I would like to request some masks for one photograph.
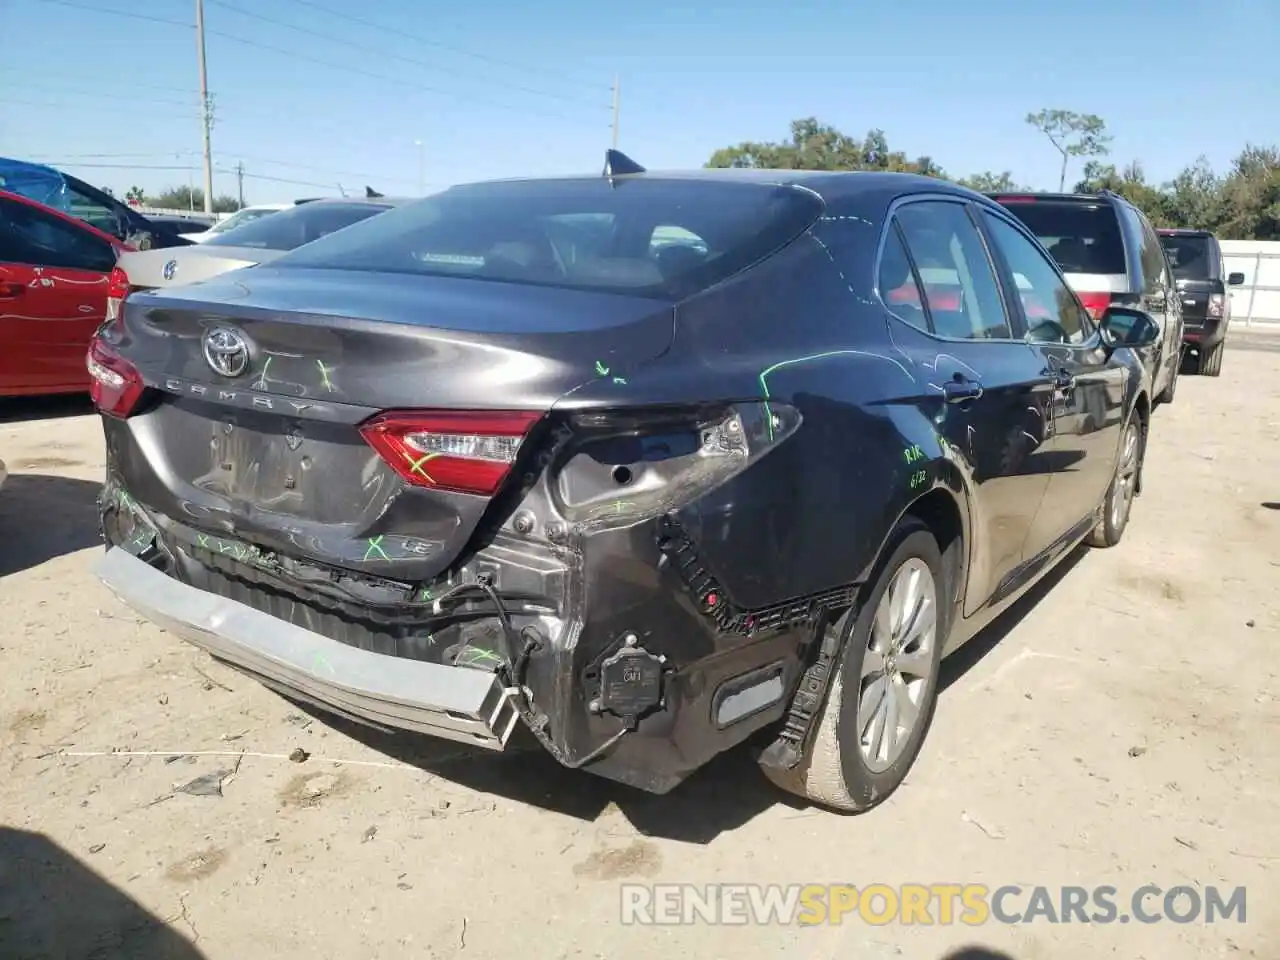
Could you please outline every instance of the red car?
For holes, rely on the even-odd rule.
[[[106,318],[109,296],[122,296],[111,278],[119,254],[132,248],[87,223],[16,194],[0,191],[0,396],[87,392],[89,383],[85,360],[90,338]]]

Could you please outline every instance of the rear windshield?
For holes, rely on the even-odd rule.
[[[479,279],[671,299],[682,299],[715,284],[759,260],[794,239],[822,213],[822,203],[814,194],[791,187],[759,184],[641,178],[613,182],[601,179],[504,181],[461,186],[408,205],[276,260],[274,265]]]
[[[1171,264],[1175,278],[1191,280],[1206,280],[1214,278],[1214,271],[1211,262],[1211,248],[1208,237],[1192,235],[1163,235],[1159,238]]]
[[[271,214],[221,232],[204,242],[205,246],[232,246],[284,251],[289,251],[389,209],[387,205],[366,203],[314,202]]]
[[[1123,275],[1127,273],[1124,249],[1116,210],[1108,204],[1052,201],[1048,200],[1014,201],[996,198],[1011,213],[1018,217],[1036,236],[1058,263],[1064,273],[1107,275]]]

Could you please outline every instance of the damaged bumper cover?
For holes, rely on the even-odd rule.
[[[472,669],[388,657],[340,643],[237,602],[181,583],[120,547],[111,547],[95,566],[95,573],[119,599],[162,627],[227,662],[298,698],[381,727],[413,731],[500,751],[504,749],[519,719],[512,690],[505,689],[496,674]]]

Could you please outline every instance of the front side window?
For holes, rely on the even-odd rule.
[[[983,211],[983,215],[994,244],[1002,255],[1012,276],[1027,324],[1027,339],[1038,342],[1081,344],[1091,336],[1091,327],[1082,307],[1052,264],[1025,235],[1001,218]]]
[[[822,214],[822,202],[810,192],[779,185],[648,178],[609,180],[605,178],[509,181],[465,185],[407,205],[280,258],[272,267],[301,267],[474,279],[677,300],[690,296],[748,267],[796,238]]]
[[[11,201],[0,201],[0,261],[36,266],[75,269],[101,273],[109,272],[115,264],[115,255],[110,245],[81,228],[27,205]]]
[[[913,259],[926,295],[927,312],[933,331],[940,336],[955,339],[1011,339],[1012,333],[995,274],[980,235],[963,205],[955,202],[927,201],[906,204],[896,213],[904,241]]]

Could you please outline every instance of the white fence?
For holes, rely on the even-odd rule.
[[[1280,242],[1223,240],[1221,244],[1227,273],[1240,272],[1244,273],[1244,285],[1230,288],[1232,326],[1280,328]]]
[[[229,213],[219,213],[207,214],[201,209],[192,210],[181,208],[165,208],[146,205],[136,205],[130,204],[131,208],[144,216],[151,215],[160,215],[190,217],[202,219],[212,219],[216,221],[224,219],[232,215]]]

